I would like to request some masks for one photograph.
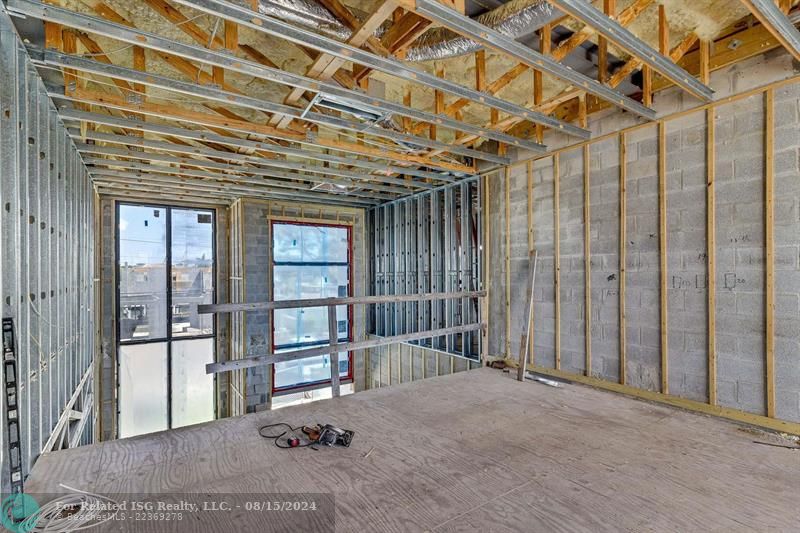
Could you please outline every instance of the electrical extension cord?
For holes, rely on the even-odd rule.
[[[21,523],[19,531],[24,531],[32,533],[68,533],[95,527],[115,518],[116,511],[103,511],[101,520],[97,519],[98,509],[109,508],[113,509],[120,505],[116,501],[110,498],[60,484],[62,488],[73,491],[73,494],[68,494],[55,499],[42,506],[37,512],[28,517]],[[77,512],[64,513],[65,509],[77,508]]]

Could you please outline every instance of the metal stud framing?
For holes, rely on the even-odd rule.
[[[375,295],[398,295],[424,293],[457,292],[481,290],[482,199],[478,179],[469,179],[371,208],[368,219],[373,236],[370,245],[370,277],[371,293]],[[480,321],[478,299],[465,297],[460,299],[423,301],[407,301],[374,305],[370,317],[370,332],[381,337],[465,325]],[[477,361],[480,351],[480,336],[472,330],[422,341],[420,345]]]
[[[94,429],[91,405],[94,320],[93,311],[94,299],[93,190],[86,170],[7,15],[0,13],[0,123],[0,200],[2,223],[1,278],[2,316],[13,318],[18,347],[19,416],[21,429],[23,473],[27,474],[41,451],[92,442]],[[69,420],[70,411],[80,412],[79,425]],[[55,431],[57,439],[50,438]]]

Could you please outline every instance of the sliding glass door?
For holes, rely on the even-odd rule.
[[[215,343],[215,321],[213,315],[199,315],[197,304],[214,302],[215,252],[214,245],[215,229],[214,212],[210,210],[119,203],[117,207],[117,307],[119,436],[126,437],[213,420],[215,411],[214,378],[205,373],[205,364],[214,361]]]

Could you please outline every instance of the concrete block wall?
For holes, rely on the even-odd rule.
[[[509,168],[509,212],[511,223],[509,258],[510,285],[512,289],[510,292],[511,328],[512,333],[509,339],[510,353],[519,355],[521,336],[526,330],[526,323],[525,319],[529,303],[527,299],[527,288],[530,264],[528,238],[528,183],[526,165]]]
[[[489,236],[487,246],[486,263],[484,264],[487,286],[496,297],[491,298],[489,302],[489,320],[493,325],[492,329],[493,334],[489,336],[489,341],[488,349],[490,354],[504,353],[506,349],[506,339],[504,322],[505,318],[505,289],[506,285],[505,264],[505,239],[506,227],[504,211],[505,199],[505,178],[504,171],[490,173],[487,178],[488,187],[486,213],[486,230]]]
[[[245,303],[268,301],[270,297],[269,283],[271,262],[270,257],[271,246],[268,217],[269,203],[243,200],[243,238],[245,285]],[[245,313],[245,358],[271,352],[271,318],[269,313],[251,313]],[[247,369],[246,382],[247,413],[266,408],[271,388],[271,376],[267,371],[269,367],[260,366]]]
[[[627,240],[626,247],[626,286],[625,290],[627,363],[626,368],[627,382],[634,387],[652,391],[659,391],[661,378],[660,363],[659,258],[658,181],[658,149],[657,128],[653,126],[631,133],[627,137],[626,221]]]
[[[764,93],[760,93],[714,107],[716,130],[716,317],[717,405],[762,416],[767,415],[766,354],[766,313]],[[667,381],[670,395],[706,404],[709,394],[707,204],[707,117],[704,109],[686,113],[696,102],[667,90],[656,98],[655,109],[682,113],[665,122],[666,157],[667,305]],[[574,375],[587,375],[615,383],[620,383],[619,278],[620,191],[619,136],[612,136],[590,144],[591,347],[593,367],[585,369],[583,147],[560,149],[561,370]],[[491,256],[489,353],[516,359],[524,322],[525,257],[528,248],[527,181],[532,180],[532,231],[539,261],[534,300],[534,365],[555,368],[553,156],[510,167],[508,181],[490,177],[488,212],[492,234],[487,246]],[[654,124],[626,131],[626,329],[626,385],[655,393],[662,392],[658,168],[659,158],[658,127]],[[775,374],[776,418],[800,423],[800,82],[775,88]],[[712,83],[722,97],[787,77],[794,67],[784,55],[773,54],[752,60],[749,69],[744,65],[715,73]],[[589,124],[593,132],[617,132],[633,125],[629,114],[610,113]],[[506,318],[505,255],[510,255],[512,304]],[[506,246],[505,187],[509,187],[510,246]],[[506,320],[512,330],[506,343]]]
[[[585,277],[584,244],[584,194],[583,149],[578,149],[561,153],[560,160],[559,191],[560,257],[561,353],[561,368],[567,372],[584,373],[586,359],[585,350]]]
[[[800,420],[800,82],[775,90],[775,188],[777,197],[775,203],[775,363],[776,385],[776,417],[788,420]]]
[[[612,138],[590,146],[590,208],[589,226],[590,230],[591,302],[591,346],[592,360],[591,375],[612,381],[619,381],[619,279],[619,225],[619,144]]]
[[[555,279],[554,256],[554,190],[553,167],[550,159],[533,161],[531,168],[532,194],[531,192],[532,209],[533,239],[538,254],[537,273],[534,294],[533,360],[535,364],[555,369],[555,315],[554,311]]]
[[[704,113],[697,113],[666,123],[666,169],[668,258],[668,381],[670,394],[704,402],[708,396],[708,283],[706,213],[707,167],[706,140],[707,136],[706,117]]]
[[[717,315],[718,395],[720,404],[751,412],[764,412],[766,391],[763,377],[765,373],[765,276],[764,233],[764,99],[763,94],[717,108],[717,218]]]

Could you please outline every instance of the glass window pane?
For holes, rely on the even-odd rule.
[[[330,380],[331,376],[330,359],[328,355],[320,356],[293,361],[281,362],[275,364],[275,377],[274,388],[283,388]],[[349,360],[347,352],[341,352],[339,355],[339,362],[340,376],[345,378],[348,374],[349,364]]]
[[[174,428],[214,420],[214,385],[213,374],[206,374],[205,365],[214,361],[214,338],[174,341],[172,345],[172,367],[171,371],[172,387],[172,427]]]
[[[345,263],[349,260],[349,251],[348,228],[290,224],[274,224],[273,229],[273,259],[277,262],[312,262]]]
[[[277,349],[292,347],[308,346],[316,344],[327,344],[329,340],[327,307],[311,307],[309,308],[287,309],[274,310],[274,344]],[[337,306],[338,341],[347,342],[349,335],[349,326],[346,306]]]
[[[335,297],[346,297],[349,293],[348,289],[349,281],[349,268],[344,266],[275,265],[273,271],[274,297],[275,301]]]
[[[213,213],[207,210],[195,210],[173,209],[171,214],[172,290],[172,335],[177,337],[213,334],[214,330],[213,314],[197,314],[197,305],[203,303],[213,303],[214,293],[214,278]]]
[[[119,205],[119,278],[120,306],[119,327],[121,341],[166,337],[167,310],[166,305],[166,210],[162,208],[130,205]]]
[[[291,224],[273,224],[273,260],[280,262],[291,261],[298,262],[302,260],[301,243],[301,230],[302,226]]]
[[[119,428],[121,437],[128,437],[167,429],[167,343],[149,343],[137,345],[121,345],[119,351]]]
[[[322,399],[327,399],[332,398],[332,391],[331,387],[330,387],[275,396],[272,400],[271,405],[272,409],[276,409],[292,405],[296,405],[308,403]],[[353,393],[353,385],[349,383],[340,385],[340,395],[345,396]]]

